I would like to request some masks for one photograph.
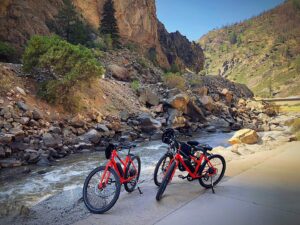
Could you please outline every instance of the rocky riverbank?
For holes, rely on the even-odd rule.
[[[125,142],[132,141],[143,142],[149,140],[160,139],[162,131],[167,127],[174,127],[182,132],[195,133],[202,131],[213,132],[219,131],[226,132],[243,128],[248,128],[258,131],[263,131],[280,129],[279,124],[270,118],[277,114],[271,106],[251,100],[252,92],[245,86],[231,82],[223,78],[212,76],[198,77],[197,84],[190,85],[187,90],[182,91],[176,88],[170,89],[163,83],[159,82],[155,84],[143,84],[136,90],[130,90],[128,83],[114,80],[107,80],[112,87],[118,85],[126,93],[127,99],[122,99],[124,103],[123,109],[117,109],[113,113],[96,110],[87,110],[80,114],[69,114],[43,102],[37,99],[36,94],[29,78],[22,71],[20,67],[13,64],[1,64],[1,73],[19,80],[14,87],[5,92],[1,91],[0,104],[0,168],[8,168],[31,164],[36,164],[42,166],[50,165],[52,161],[66,156],[73,153],[84,151],[102,151],[109,142]],[[112,105],[119,96],[113,95],[114,91],[106,89],[106,95]],[[195,79],[192,74],[187,74],[186,79]]]

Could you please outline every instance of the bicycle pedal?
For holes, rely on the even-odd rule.
[[[187,177],[188,176],[178,175],[178,177],[182,179],[186,179]]]

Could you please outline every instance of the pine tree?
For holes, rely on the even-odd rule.
[[[119,45],[119,32],[116,18],[115,17],[115,11],[114,4],[113,0],[108,0],[104,3],[102,17],[99,30],[102,35],[106,37],[109,36],[110,36],[113,42],[113,46],[115,47]]]
[[[48,22],[48,27],[57,34],[68,41],[69,42],[73,44],[88,44],[86,43],[90,41],[89,33],[90,35],[91,31],[89,27],[84,23],[82,17],[81,19],[78,13],[77,14],[76,8],[72,2],[71,0],[63,0],[64,5],[63,6],[60,11],[59,11],[57,16],[55,16],[54,21]]]

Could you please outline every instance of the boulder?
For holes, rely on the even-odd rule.
[[[97,124],[93,127],[98,131],[103,132],[109,132],[109,130],[107,126],[103,124]]]
[[[259,137],[255,130],[247,129],[242,129],[238,131],[237,131],[232,138],[229,139],[229,143],[233,145],[236,144],[244,143],[245,144],[254,144],[258,142],[259,138]]]
[[[141,114],[137,119],[139,122],[139,126],[142,132],[148,133],[152,133],[157,130],[161,128],[162,125],[161,125],[160,121],[153,119],[150,115],[146,114]]]
[[[19,101],[15,104],[17,104],[18,108],[24,111],[28,111],[29,109],[28,105],[21,101]]]
[[[177,110],[178,109],[168,109],[168,112],[169,116],[167,121],[167,125],[171,127],[176,128],[185,127],[186,125],[186,119],[181,115],[183,114],[182,112]]]
[[[187,112],[187,106],[189,102],[189,100],[190,100],[188,95],[184,94],[179,94],[177,95],[176,95],[170,99],[169,98],[168,102],[172,107],[173,108],[185,113]]]
[[[70,120],[70,125],[76,128],[80,128],[84,126],[85,124],[85,122],[83,116],[79,115],[78,115],[74,117]]]
[[[130,116],[128,111],[124,110],[119,113],[119,114],[121,121],[126,122]]]
[[[98,130],[92,129],[90,130],[79,138],[85,141],[91,142],[91,143],[95,144],[99,143],[99,142],[101,138],[101,134],[97,131]]]
[[[46,147],[50,147],[55,148],[59,146],[60,143],[61,145],[61,139],[57,136],[55,136],[49,133],[45,133],[44,135],[43,133],[42,139]]]
[[[192,122],[206,121],[205,116],[201,108],[198,107],[195,103],[195,102],[190,100],[188,103],[187,108],[187,110],[185,114],[190,117]]]
[[[111,74],[115,79],[119,80],[126,81],[130,80],[130,75],[129,71],[125,68],[115,64],[111,64],[107,66],[107,72]]]
[[[204,95],[199,97],[200,102],[204,105],[207,110],[211,112],[212,111],[216,108],[215,103],[214,105],[214,101],[211,96]]]
[[[155,106],[159,104],[160,100],[157,94],[153,92],[150,88],[144,88],[139,91],[139,101],[143,104],[151,106]]]
[[[34,109],[32,113],[33,119],[38,120],[43,118],[43,115],[41,111],[37,109]]]

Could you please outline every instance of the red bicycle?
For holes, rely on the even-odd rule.
[[[134,155],[130,153],[131,149],[137,146],[133,145],[125,146],[120,146],[116,147],[115,145],[111,144],[105,149],[105,155],[107,159],[109,159],[108,163],[104,166],[97,167],[88,175],[84,183],[83,192],[83,199],[86,206],[92,213],[100,214],[105,212],[112,208],[118,199],[120,194],[121,186],[123,184],[127,192],[131,192],[134,191],[139,179],[141,167],[141,162],[139,156]],[[121,150],[124,149],[128,149],[128,153],[124,161],[119,156],[117,151]]]
[[[175,154],[171,157],[170,156],[166,167],[162,168],[164,176],[161,182],[158,182],[159,189],[156,196],[156,200],[159,201],[161,198],[167,186],[171,181],[174,175],[177,168],[182,171],[187,171],[189,175],[185,176],[178,176],[181,178],[190,181],[197,179],[199,180],[200,185],[206,188],[211,188],[214,194],[214,186],[218,184],[223,177],[226,169],[225,159],[221,155],[206,153],[213,148],[205,144],[201,144],[196,141],[188,141],[186,145],[186,143],[176,141],[175,135],[175,131],[172,129],[167,129],[164,133],[162,138],[163,142],[169,144],[171,148],[175,150]]]

